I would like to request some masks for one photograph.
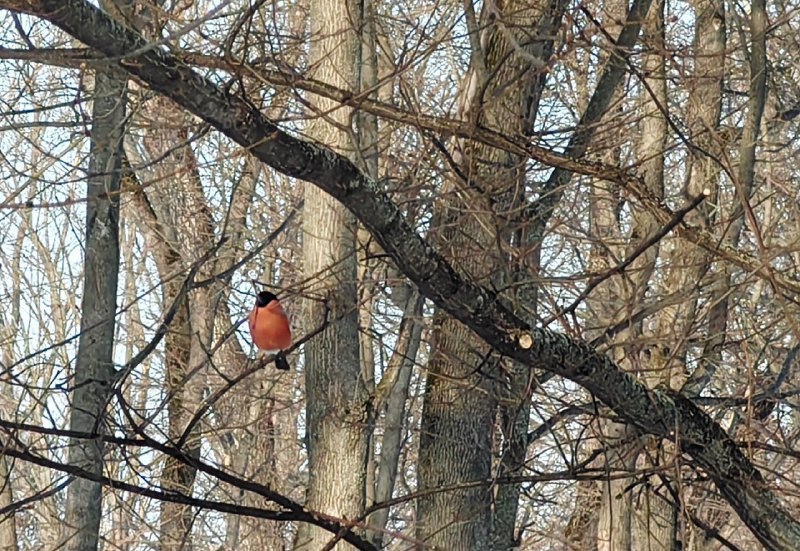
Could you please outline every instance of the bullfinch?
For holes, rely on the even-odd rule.
[[[256,303],[248,318],[251,337],[257,348],[269,354],[276,353],[275,364],[277,369],[289,371],[290,367],[284,353],[292,344],[292,339],[289,318],[274,293],[262,291],[256,295]]]

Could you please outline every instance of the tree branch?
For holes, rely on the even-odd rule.
[[[504,355],[530,366],[550,371],[584,386],[625,420],[647,433],[675,439],[708,473],[733,508],[765,548],[777,550],[800,549],[800,523],[792,517],[765,483],[761,474],[717,423],[685,397],[651,390],[585,343],[553,331],[529,326],[514,313],[510,305],[499,296],[462,276],[436,251],[415,232],[380,186],[360,172],[352,162],[328,149],[297,138],[280,129],[242,98],[227,95],[163,48],[150,46],[143,38],[83,0],[0,0],[0,7],[32,13],[46,19],[88,45],[117,60],[122,68],[218,129],[268,165],[286,175],[311,182],[337,199],[353,212],[422,293]]]
[[[267,487],[226,472],[185,454],[182,450],[161,443],[145,435],[138,438],[121,437],[81,431],[52,429],[0,419],[0,426],[13,435],[18,430],[82,440],[101,438],[108,443],[121,446],[146,447],[160,452],[220,480],[247,491],[260,495],[283,509],[277,511],[197,498],[173,491],[165,491],[133,485],[77,467],[48,459],[6,441],[0,441],[0,450],[2,454],[76,477],[96,482],[118,490],[125,491],[163,501],[183,504],[228,513],[272,520],[309,522],[335,535],[343,535],[343,539],[358,549],[365,551],[377,551],[376,547],[352,532],[352,524],[305,508],[298,503]]]
[[[517,155],[521,155],[546,165],[596,179],[614,182],[621,186],[663,225],[667,224],[676,214],[651,194],[638,176],[629,170],[579,158],[574,159],[553,151],[495,131],[458,120],[406,110],[344,90],[328,84],[284,69],[277,71],[203,54],[177,52],[176,56],[179,61],[205,68],[216,68],[238,74],[251,74],[276,87],[288,87],[309,92],[376,115],[383,118],[446,136],[450,135],[474,141]],[[782,273],[771,274],[762,261],[724,243],[708,231],[694,226],[682,225],[675,229],[678,236],[741,268],[746,273],[758,275],[774,283],[783,290],[786,298],[793,301],[800,292],[800,280]],[[0,59],[18,59],[67,67],[77,67],[88,61],[109,61],[95,51],[83,49],[28,50],[0,48]],[[0,7],[11,9],[23,2],[9,0],[0,2]],[[536,212],[525,212],[530,219]],[[23,205],[6,205],[12,208]]]

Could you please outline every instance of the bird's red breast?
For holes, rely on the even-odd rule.
[[[249,326],[252,339],[258,349],[266,351],[279,351],[289,349],[292,343],[290,324],[287,314],[276,298],[263,307],[255,306],[249,315]]]

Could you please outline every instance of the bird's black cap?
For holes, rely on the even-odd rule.
[[[277,299],[276,295],[268,291],[262,291],[257,294],[256,301],[256,307],[264,307],[273,301]]]

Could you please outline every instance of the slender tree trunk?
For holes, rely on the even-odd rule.
[[[406,404],[411,377],[421,340],[423,324],[421,318],[425,299],[415,292],[408,292],[408,299],[404,309],[404,316],[400,326],[398,341],[384,377],[394,378],[388,393],[384,418],[384,429],[377,469],[374,496],[374,503],[384,502],[392,498],[407,420]],[[372,529],[370,539],[377,546],[381,547],[390,509],[386,507],[378,510],[369,517],[369,524]],[[379,391],[383,385],[383,379]]]
[[[601,497],[598,522],[597,547],[598,551],[631,551],[631,511],[632,497],[629,488],[631,480],[620,475],[633,469],[638,451],[638,446],[631,442],[631,433],[626,425],[605,419],[600,419],[596,422],[599,445],[604,448],[602,458],[609,479],[600,481]],[[621,251],[613,244],[621,242],[620,231],[617,220],[618,202],[611,185],[605,182],[595,182],[591,192],[590,223],[592,236],[598,241],[592,245],[590,260],[590,272],[601,273],[612,268]],[[617,279],[609,279],[597,288],[587,303],[591,316],[587,323],[596,328],[589,335],[614,324],[621,318],[628,307],[635,308],[635,298],[629,295],[629,289]],[[635,328],[629,328],[616,337],[623,343],[635,333]],[[625,353],[617,353],[615,359],[630,370],[630,362]]]
[[[168,435],[173,442],[180,438],[193,409],[192,398],[186,390],[184,380],[190,367],[191,330],[188,301],[184,300],[175,317],[165,340],[166,389],[173,397],[168,403]],[[190,548],[189,535],[191,531],[192,517],[192,509],[182,504],[163,502],[161,506],[160,526],[160,547],[162,551],[170,551]],[[161,486],[166,490],[191,495],[196,471],[190,466],[172,457],[166,457],[161,475]],[[160,276],[165,283],[163,304],[167,307],[175,300],[181,283],[180,279],[168,275],[181,266],[179,257],[172,256],[166,263],[166,268]],[[183,450],[190,457],[199,458],[199,440],[194,436]]]
[[[147,193],[157,225],[157,239],[164,242],[156,245],[160,275],[165,282],[173,279],[206,252],[215,236],[214,220],[204,194],[196,156],[188,142],[188,122],[169,100],[158,98],[151,101],[143,114],[154,121],[143,138],[144,149],[150,159],[161,159],[154,171],[156,179],[169,181],[169,185],[147,187]],[[201,403],[208,378],[207,366],[212,343],[215,313],[211,303],[219,285],[191,290],[166,338],[167,366],[166,384],[170,397],[168,408],[168,436],[175,445],[182,439],[183,453],[190,457],[199,457],[201,442],[199,422],[187,427]],[[194,513],[188,504],[163,502],[161,506],[159,547],[164,551],[192,549],[191,526]],[[195,469],[184,462],[166,458],[161,476],[161,487],[191,495],[195,479]],[[176,294],[181,277],[165,285],[164,302],[168,305]],[[199,268],[198,277],[210,277],[214,272],[215,257]]]
[[[377,286],[374,280],[374,275],[382,262],[373,257],[372,238],[364,226],[358,225],[358,247],[359,261],[358,265],[359,323],[362,330],[360,334],[360,359],[367,392],[373,395],[375,388],[375,359],[372,326]],[[355,5],[357,11],[355,15],[358,38],[356,45],[354,78],[355,92],[360,93],[370,90],[368,97],[375,99],[377,82],[377,60],[374,3],[370,0],[362,0]],[[378,121],[376,116],[359,110],[354,113],[354,126],[357,148],[356,155],[357,163],[365,174],[377,181],[379,176],[378,139]],[[374,431],[370,429],[365,484],[365,502],[371,504],[375,502],[375,488],[376,480]]]
[[[736,192],[734,204],[729,213],[730,224],[726,224],[727,228],[723,240],[726,244],[734,248],[738,247],[747,217],[745,213],[753,191],[756,158],[755,155],[757,142],[766,100],[766,47],[765,38],[766,16],[764,7],[756,0],[752,3],[751,16],[750,82],[746,117],[739,149],[739,161],[735,184]],[[733,274],[731,268],[726,266],[724,276],[724,283],[717,286],[711,301],[713,305],[708,316],[708,337],[703,350],[703,370],[694,378],[692,390],[696,393],[709,382],[716,366],[720,364],[727,331],[731,281]]]
[[[92,119],[91,152],[87,193],[86,235],[81,326],[81,333],[75,370],[70,420],[70,430],[82,432],[103,431],[105,408],[114,376],[113,347],[119,260],[119,196],[126,99],[126,79],[110,71],[98,70],[96,74]],[[95,551],[98,547],[102,505],[102,486],[98,483],[78,478],[70,485],[67,493],[64,548],[68,551]],[[69,464],[99,475],[103,470],[103,437],[71,441],[69,449]]]
[[[631,478],[621,477],[621,473],[632,472],[639,450],[627,442],[631,438],[627,425],[601,420],[602,432],[601,440],[606,449],[604,453],[605,465],[608,475],[608,480],[604,480],[600,483],[601,493],[597,538],[597,551],[631,551],[632,547],[631,533],[632,507],[632,495],[630,490]]]
[[[575,506],[565,529],[565,538],[569,551],[597,551],[598,545],[599,512],[602,498],[601,487],[594,481],[582,481],[577,484],[575,495]]]
[[[365,483],[371,414],[367,405],[367,393],[360,360],[358,318],[356,238],[357,227],[353,215],[338,202],[313,185],[305,185],[303,264],[306,276],[313,283],[308,291],[316,299],[307,301],[307,320],[311,327],[317,327],[327,319],[330,324],[305,346],[307,440],[310,476],[307,494],[307,507],[341,518],[354,518],[365,508]],[[345,0],[312,0],[310,4],[311,35],[313,39],[309,66],[314,77],[343,89],[355,89],[356,34],[352,26],[357,17],[356,3]],[[308,134],[352,157],[353,145],[350,135],[320,117],[310,123]],[[331,535],[306,523],[299,526],[296,549],[320,549],[331,539]],[[317,112],[345,127],[350,127],[350,110],[323,98],[316,98],[313,103]]]
[[[642,40],[650,53],[644,56],[644,81],[646,85],[641,101],[643,115],[638,153],[641,174],[646,187],[653,197],[661,199],[664,195],[664,160],[668,131],[665,110],[668,104],[665,59],[664,11],[665,7],[663,0],[654,0],[644,25]],[[650,481],[636,497],[639,506],[633,507],[632,540],[634,548],[642,548],[651,551],[672,551],[677,542],[677,508],[664,497],[670,494],[663,484],[673,484],[670,476],[653,476]],[[637,282],[636,301],[640,305],[654,269],[659,248],[654,246],[644,253],[632,271]],[[658,229],[658,223],[650,213],[634,206],[633,211],[634,224],[631,242],[625,254],[631,254],[638,240],[652,236]],[[644,467],[657,469],[670,461],[674,450],[667,441],[663,446],[653,439],[646,439],[647,453],[642,454]],[[661,382],[663,359],[659,350],[651,355],[651,361],[645,379],[651,387]],[[641,324],[637,324],[637,330],[641,335]]]
[[[760,223],[750,217],[752,213],[749,203],[753,194],[756,165],[756,151],[767,94],[767,62],[766,41],[767,19],[765,2],[761,0],[752,0],[750,12],[749,89],[747,108],[739,149],[738,168],[734,185],[736,192],[732,207],[726,212],[727,218],[722,235],[722,241],[733,248],[738,247],[747,221]],[[722,364],[730,313],[731,285],[734,272],[727,264],[723,268],[722,281],[716,287],[712,295],[707,325],[707,337],[703,347],[702,362],[688,385],[692,393],[699,393],[711,381],[717,366]],[[714,542],[707,533],[694,528],[690,551],[701,551],[712,548]],[[722,530],[731,518],[730,512],[726,510],[713,515],[712,528]]]
[[[0,551],[16,551],[17,547],[15,516],[12,514],[5,517],[0,523]],[[10,472],[6,458],[3,455],[0,459],[0,481],[2,481],[2,487],[0,490],[0,508],[5,508],[11,505],[13,501]]]
[[[123,189],[133,194],[136,220],[145,236],[163,285],[162,309],[166,310],[176,299],[183,280],[175,275],[181,272],[183,264],[175,239],[164,239],[168,235],[175,236],[175,229],[162,224],[129,162],[125,157]],[[184,379],[189,371],[189,358],[191,343],[191,330],[188,299],[181,303],[164,338],[164,359],[166,370],[166,390],[172,398],[167,404],[168,418],[167,433],[172,441],[178,441],[190,416],[187,412],[197,404],[185,391]],[[190,508],[182,504],[161,502],[159,548],[165,551],[187,548],[192,516]],[[194,469],[183,462],[168,456],[164,461],[160,484],[165,490],[191,494],[195,473]],[[184,451],[190,456],[199,458],[199,447],[194,438]]]
[[[629,488],[631,479],[619,475],[633,470],[639,451],[638,442],[631,442],[631,432],[627,426],[607,419],[598,419],[595,424],[599,445],[605,449],[600,458],[610,476],[592,488],[590,483],[580,483],[576,495],[575,509],[567,527],[567,536],[574,549],[588,548],[603,551],[629,551],[631,547],[632,496]],[[630,3],[613,3],[603,8],[610,14],[604,25],[610,34],[617,37],[616,48],[606,59],[601,76],[570,142],[572,154],[585,154],[600,120],[611,126],[618,112],[609,110],[623,95],[619,85],[625,73],[624,58],[637,41],[646,16],[652,4],[650,0],[635,0]],[[604,329],[624,320],[633,311],[644,296],[645,283],[654,264],[651,251],[639,259],[630,271],[634,275],[611,278],[601,283],[588,299],[587,335],[599,335]],[[620,209],[620,197],[612,183],[597,180],[592,186],[590,194],[590,232],[594,240],[590,255],[590,272],[602,273],[613,268],[626,251],[620,245],[623,233],[617,214]],[[608,353],[625,368],[631,369],[631,358],[624,345],[640,331],[635,324],[617,335],[615,340],[623,345]],[[619,164],[619,142],[597,144],[609,164]],[[548,185],[565,186],[571,177],[570,172],[556,169],[548,180]],[[645,231],[640,217],[634,220],[637,231]],[[648,236],[633,233],[637,245]],[[602,139],[613,140],[615,135],[605,134]],[[594,541],[589,540],[588,533],[597,534]]]
[[[695,5],[694,74],[690,83],[686,116],[690,139],[695,146],[689,157],[688,175],[685,190],[686,196],[695,197],[707,189],[712,192],[711,202],[717,193],[721,169],[718,159],[722,148],[718,132],[722,105],[722,91],[725,66],[726,32],[724,2],[717,0],[698,0]],[[657,337],[663,337],[665,356],[675,355],[675,360],[666,369],[662,379],[675,389],[685,385],[684,391],[696,395],[713,376],[717,363],[710,357],[702,357],[695,372],[687,383],[682,375],[683,354],[676,354],[676,350],[685,350],[684,339],[689,329],[686,324],[695,319],[697,304],[696,292],[684,303],[664,309],[657,319]],[[667,294],[674,294],[697,287],[702,277],[708,272],[710,259],[708,253],[688,243],[684,244],[678,242],[674,243],[667,262],[668,268],[665,285]],[[704,204],[687,216],[687,222],[707,228],[711,221],[710,205]]]
[[[500,451],[499,472],[501,476],[515,476],[522,473],[527,459],[529,418],[536,374],[526,367],[512,362],[508,369],[509,384],[508,391],[498,405],[498,423],[502,432],[503,447]],[[523,259],[513,268],[511,277],[516,279],[518,290],[514,298],[528,312],[532,313],[535,321],[539,308],[539,290],[537,282],[531,283],[531,275],[539,273],[541,266],[541,244],[539,236],[526,225],[521,229],[512,228],[508,236],[524,251],[516,257]],[[491,548],[497,551],[518,547],[516,528],[520,491],[523,486],[519,483],[498,484],[493,500],[491,535]],[[522,43],[528,55],[546,65],[550,63],[555,43],[568,2],[564,0],[551,0],[543,9],[530,33],[536,40]],[[525,136],[535,133],[539,104],[550,72],[531,66],[525,75],[520,101],[521,131]]]
[[[694,73],[690,81],[686,116],[690,139],[695,148],[690,152],[684,193],[693,198],[707,189],[712,192],[712,203],[717,194],[722,169],[718,160],[722,147],[718,133],[722,106],[722,89],[725,69],[726,29],[724,3],[716,0],[698,0],[695,4]],[[727,303],[717,301],[707,319],[708,338],[696,369],[687,380],[684,365],[685,338],[690,330],[688,323],[696,317],[698,292],[689,292],[687,301],[665,308],[656,319],[656,341],[661,344],[651,352],[651,362],[661,368],[650,377],[650,385],[663,384],[693,395],[700,393],[712,378],[722,354],[722,333],[727,315]],[[664,286],[666,294],[684,293],[697,288],[711,267],[709,253],[676,239],[666,252],[668,268]],[[660,549],[671,550],[678,539],[677,515],[669,514],[668,506],[662,498],[648,490],[648,504],[656,509],[650,517],[639,521],[642,530],[647,529],[646,541]],[[708,228],[712,220],[709,205],[704,204],[687,216],[688,223]],[[680,535],[685,548],[694,551],[703,550],[706,539],[705,533],[692,530],[690,534]],[[664,461],[675,452],[668,446],[659,451]],[[727,516],[725,511],[717,519]],[[669,494],[663,488],[660,494]]]
[[[15,279],[13,287],[15,291],[7,302],[11,307],[6,324],[5,304],[0,304],[0,364],[4,367],[12,364],[13,342],[19,309],[19,282],[21,273],[20,266],[21,247],[18,240],[11,265],[10,277]],[[11,513],[0,519],[0,551],[17,551],[16,516]],[[10,506],[13,502],[13,491],[11,473],[7,459],[4,455],[0,455],[0,509]],[[0,411],[5,419],[15,418],[10,413],[16,407],[11,385],[3,383],[0,389]]]

